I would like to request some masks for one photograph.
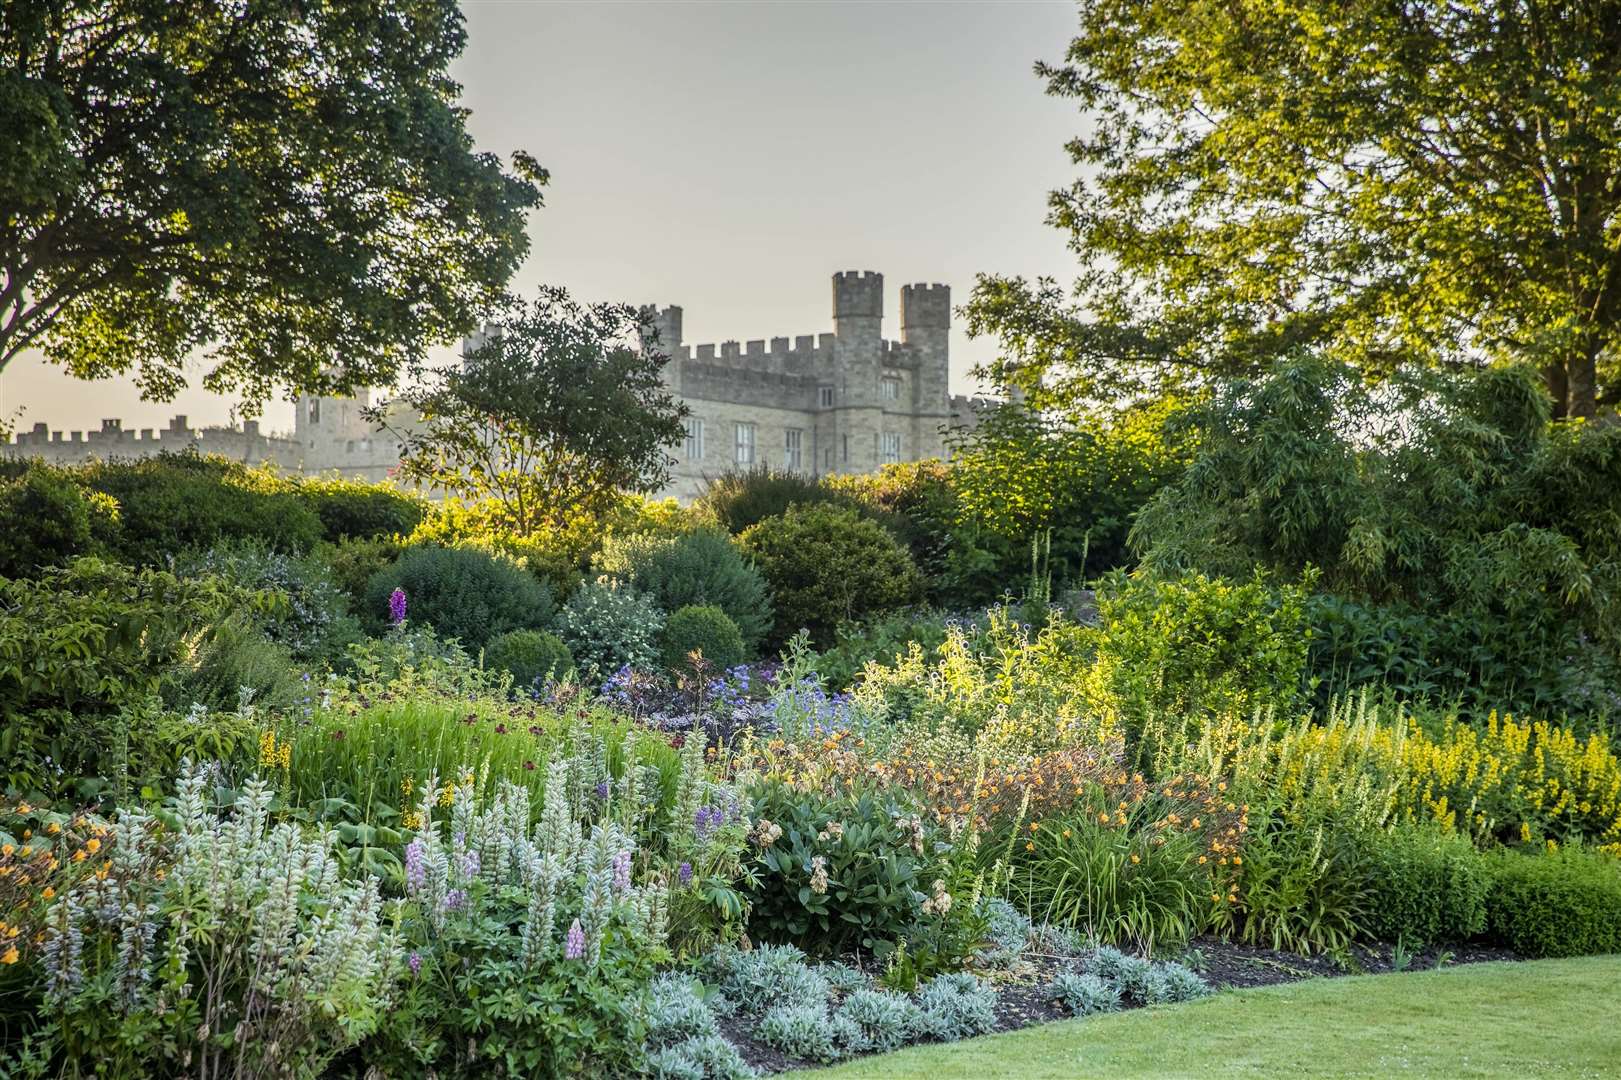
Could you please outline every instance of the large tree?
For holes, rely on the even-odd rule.
[[[186,384],[186,361],[202,349],[210,362],[202,384],[214,392],[239,391],[254,408],[276,389],[344,393],[363,385],[386,384],[429,345],[471,331],[527,251],[525,211],[538,204],[545,171],[520,152],[509,174],[495,156],[474,152],[449,68],[466,39],[454,0],[7,0],[0,12],[0,369],[31,345],[78,377],[93,378],[133,371],[145,396],[165,400]]]
[[[547,287],[532,304],[514,298],[460,364],[426,372],[396,400],[372,411],[372,419],[403,442],[401,476],[465,497],[493,500],[509,527],[522,534],[608,509],[622,492],[651,493],[667,482],[672,461],[667,449],[683,438],[688,408],[676,398],[662,376],[669,357],[659,350],[641,311],[624,304],[580,305],[561,288]]]
[[[1621,0],[1433,2],[1426,0],[1085,0],[1065,64],[1037,66],[1051,93],[1080,102],[1091,129],[1068,145],[1084,176],[1050,198],[1050,222],[1069,233],[1082,273],[1071,291],[1048,279],[981,278],[969,308],[971,330],[998,334],[1006,356],[993,373],[1001,383],[1028,387],[1038,404],[1074,396],[1108,398],[1188,379],[1263,371],[1277,356],[1319,351],[1376,376],[1404,364],[1460,368],[1504,356],[1538,365],[1558,415],[1587,416],[1621,398]]]

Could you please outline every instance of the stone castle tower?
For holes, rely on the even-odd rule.
[[[968,400],[949,395],[950,292],[944,284],[903,285],[900,296],[900,340],[885,340],[882,330],[885,297],[881,273],[849,271],[832,275],[832,333],[691,346],[683,341],[681,307],[646,308],[651,344],[670,357],[665,380],[693,410],[684,443],[672,451],[677,460],[667,494],[688,500],[700,491],[706,478],[733,469],[764,465],[816,475],[872,471],[884,464],[942,455],[944,428],[972,420]]]

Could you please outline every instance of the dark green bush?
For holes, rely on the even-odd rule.
[[[947,931],[979,919],[966,895],[954,899],[945,916],[932,916],[923,906],[935,894],[935,880],[955,889],[959,879],[947,837],[905,804],[868,795],[831,797],[770,782],[753,790],[756,854],[745,878],[750,897],[749,934],[756,941],[789,942],[817,955],[843,955],[858,949],[883,955],[899,941],[913,939],[919,924],[928,922]],[[979,943],[985,923],[979,921],[973,943],[961,943],[966,951]],[[767,844],[761,831],[774,826],[782,832]],[[818,879],[818,866],[825,872],[825,880]]]
[[[661,655],[666,670],[679,671],[690,668],[690,654],[697,650],[708,663],[722,670],[730,669],[741,663],[745,657],[744,645],[736,625],[719,606],[690,605],[677,609],[667,620],[663,631]]]
[[[408,546],[396,537],[379,537],[346,540],[335,544],[324,543],[315,548],[314,555],[328,567],[334,581],[349,600],[352,610],[358,610],[365,600],[367,586],[375,575],[398,560]]]
[[[91,504],[80,487],[68,475],[37,462],[18,478],[0,484],[0,577],[26,577],[41,567],[59,565],[74,557],[89,553],[94,539]]]
[[[0,581],[0,718],[0,783],[22,791],[54,793],[80,776],[122,776],[131,753],[127,716],[147,708],[192,653],[196,637],[232,607],[252,609],[253,601],[235,594],[213,579],[187,581],[162,571],[140,570],[94,558],[83,558],[62,569],[47,570],[38,580]]]
[[[512,562],[472,548],[419,547],[408,549],[398,561],[373,575],[367,587],[361,619],[378,633],[388,626],[390,596],[397,587],[406,594],[408,621],[428,624],[442,637],[455,637],[471,650],[482,648],[495,638],[511,630],[548,627],[555,611],[550,591]]]
[[[1621,859],[1568,850],[1543,854],[1502,853],[1492,860],[1490,889],[1487,899],[1487,932],[1492,939],[1526,958],[1582,956],[1621,952]]]
[[[138,565],[164,565],[169,558],[186,549],[205,549],[225,540],[260,540],[277,551],[307,551],[324,535],[321,520],[300,497],[296,484],[261,470],[250,469],[239,463],[188,452],[136,460],[88,464],[78,475],[84,486],[112,497],[118,503],[120,526],[109,542],[120,559]]]
[[[386,485],[338,478],[316,478],[303,480],[298,487],[300,498],[319,516],[327,541],[410,535],[426,516],[427,507],[421,498]]]
[[[358,622],[349,614],[347,600],[335,582],[326,564],[315,557],[294,555],[269,550],[259,541],[223,543],[204,552],[184,554],[175,561],[176,572],[186,577],[214,577],[248,592],[268,592],[274,597],[254,623],[269,641],[286,647],[294,659],[306,662],[332,661],[344,656],[348,645],[362,637]]]
[[[506,671],[512,675],[514,689],[525,694],[543,683],[548,677],[561,678],[574,667],[573,658],[564,642],[550,631],[524,629],[510,631],[493,639],[485,649],[485,664],[488,669]]]
[[[733,536],[770,517],[780,516],[791,507],[824,504],[855,510],[860,507],[859,501],[847,494],[834,491],[817,479],[803,474],[762,465],[743,470],[732,470],[710,479],[692,507],[699,519],[710,521]]]
[[[171,708],[182,711],[199,704],[214,710],[233,710],[239,705],[244,689],[250,693],[250,700],[257,708],[284,709],[314,697],[313,680],[306,681],[307,667],[300,668],[287,646],[270,639],[252,613],[238,612],[225,617],[202,636],[187,663],[178,668],[172,681],[165,685],[162,698]],[[159,776],[170,776],[179,763],[178,758],[155,763]]]
[[[1391,831],[1371,834],[1362,864],[1367,877],[1367,904],[1364,929],[1377,940],[1414,946],[1467,941],[1480,933],[1486,925],[1486,899],[1491,879],[1487,862],[1467,838],[1428,827],[1404,826]]]
[[[745,550],[753,555],[771,591],[776,612],[772,643],[781,644],[803,626],[816,644],[828,644],[840,624],[883,614],[916,602],[921,596],[921,578],[910,556],[889,531],[852,511],[823,505],[796,507],[779,516],[769,517],[748,528],[740,538]]]
[[[692,605],[714,606],[724,611],[735,625],[747,650],[755,650],[772,626],[771,604],[764,579],[726,533],[708,528],[684,534],[662,536],[646,534],[607,538],[594,561],[599,571],[626,583],[652,598],[667,614]]]

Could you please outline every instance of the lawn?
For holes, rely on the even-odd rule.
[[[1417,973],[1312,980],[1255,990],[1228,992],[1197,1003],[1153,1008],[1046,1025],[954,1044],[917,1047],[808,1074],[829,1078],[969,1078],[1016,1077],[1020,1080],[1155,1077],[1531,1077],[1621,1077],[1621,1028],[1614,1020],[1621,980],[1621,955],[1572,960],[1481,964]]]

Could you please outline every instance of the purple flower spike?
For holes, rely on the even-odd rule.
[[[422,959],[419,953],[413,951],[410,955],[408,963],[410,969],[413,976],[419,976],[422,965]]]
[[[623,892],[629,889],[631,881],[631,854],[626,851],[620,851],[615,854],[612,861],[613,885],[616,892]]]
[[[685,887],[691,884],[693,877],[693,870],[690,862],[682,861],[678,868],[678,880],[681,886]]]
[[[389,610],[391,623],[397,626],[404,622],[407,606],[406,595],[403,589],[396,587],[391,594],[389,600]]]
[[[585,940],[579,919],[575,918],[571,924],[567,933],[565,941],[565,959],[576,960],[583,958],[585,950]]]
[[[595,792],[598,798],[605,799],[609,796],[609,782],[605,780],[596,785]]]

